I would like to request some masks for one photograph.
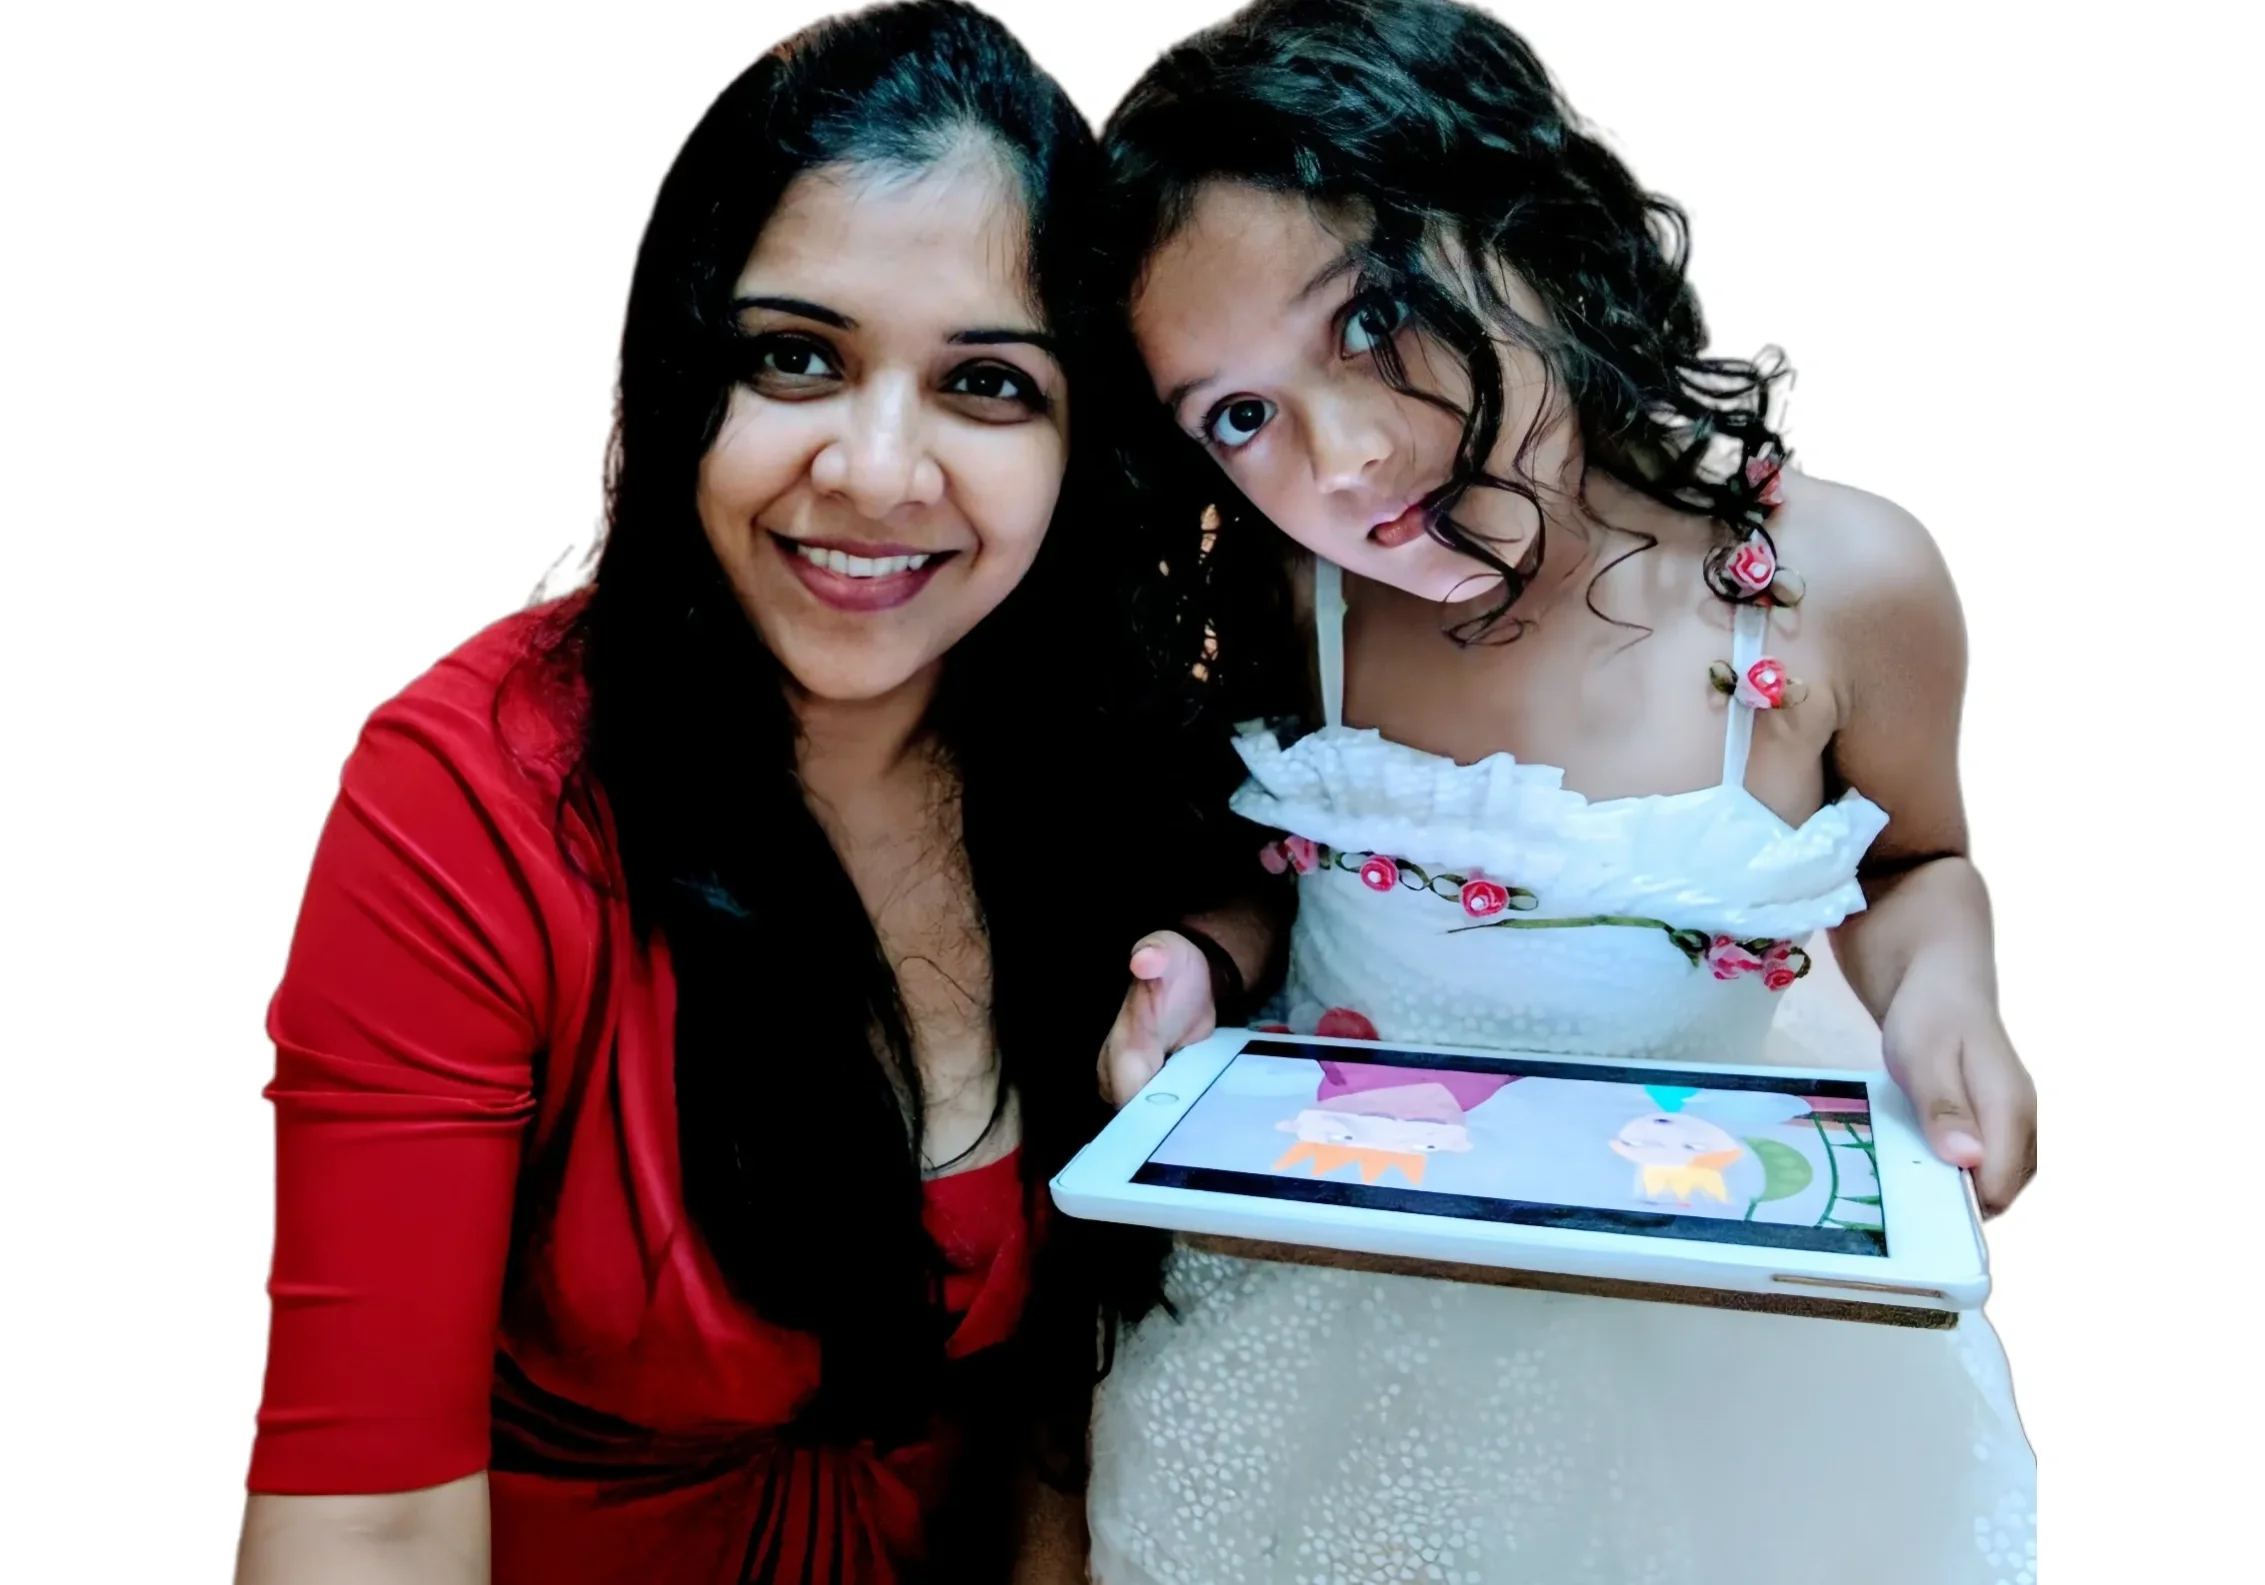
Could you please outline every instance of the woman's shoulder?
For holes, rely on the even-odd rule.
[[[573,748],[579,737],[583,696],[572,647],[572,598],[518,611],[489,625],[446,654],[373,712],[369,724],[415,723],[437,734],[434,747],[466,754],[468,770],[490,760],[550,761]]]
[[[512,614],[488,626],[444,656],[369,715],[343,776],[343,790],[350,798],[383,795],[394,801],[426,802],[435,795],[478,809],[496,837],[518,847],[522,836],[556,839],[561,805],[580,751],[584,696],[572,644],[572,597]]]

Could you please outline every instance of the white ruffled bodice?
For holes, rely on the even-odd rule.
[[[1283,855],[1304,870],[1282,1022],[1309,1033],[1333,1010],[1360,1015],[1385,1039],[1513,1046],[1607,1056],[1735,1060],[1758,1055],[1783,986],[1758,964],[1780,943],[1795,969],[1806,966],[1801,943],[1864,907],[1856,868],[1888,816],[1853,791],[1794,828],[1736,783],[1683,793],[1593,801],[1563,787],[1563,772],[1497,755],[1467,766],[1387,740],[1374,731],[1332,725],[1283,746],[1265,730],[1246,731],[1237,746],[1252,776],[1232,801],[1241,816],[1316,844]],[[1492,915],[1465,906],[1462,884],[1477,877],[1519,894]],[[1493,897],[1482,890],[1470,899],[1482,911]]]

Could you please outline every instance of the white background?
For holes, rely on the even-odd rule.
[[[593,527],[618,317],[644,213],[670,156],[714,92],[817,5],[646,3],[584,17],[559,6],[25,6],[0,23],[0,930],[0,1334],[0,1575],[23,1580],[225,1577],[263,1359],[272,1162],[262,1023],[319,823],[362,715],[477,627],[514,608]],[[1980,859],[1999,896],[2004,1007],[2044,1091],[2044,1176],[1993,1235],[2000,1325],[2043,1467],[2048,1581],[2232,1578],[2257,1466],[2247,1289],[2257,1254],[2253,995],[2265,964],[2252,785],[2260,531],[2254,442],[2256,271],[2243,237],[2257,198],[2253,24],[2170,7],[1647,5],[1529,0],[1502,6],[1643,177],[1694,214],[1695,272],[1719,347],[1783,344],[1800,370],[1791,434],[1807,469],[1890,494],[1933,526],[1962,586],[1974,642],[1965,768]],[[1163,45],[1218,14],[1221,0],[994,4],[1096,119]]]

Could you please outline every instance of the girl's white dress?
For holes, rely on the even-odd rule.
[[[2033,1585],[2035,1473],[1996,1336],[1977,1315],[1948,1332],[1599,1298],[1241,1260],[1180,1248],[1167,1271],[1176,1317],[1158,1314],[1124,1340],[1096,1407],[1090,1516],[1099,1585],[1364,1585],[1399,1582],[1793,1585]],[[1856,866],[1887,816],[1853,792],[1793,828],[1744,789],[1754,709],[1730,704],[1722,782],[1694,793],[1592,802],[1562,787],[1562,771],[1496,756],[1467,767],[1342,725],[1342,576],[1324,562],[1315,577],[1326,726],[1285,748],[1258,731],[1240,741],[1251,775],[1234,806],[1256,822],[1295,835],[1276,855],[1303,871],[1283,1019],[1294,1031],[1648,1059],[1759,1061],[1784,984],[1806,965],[1799,944],[1863,906]],[[1768,609],[1750,604],[1737,609],[1733,665],[1741,676],[1763,653]]]

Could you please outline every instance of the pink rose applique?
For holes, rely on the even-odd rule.
[[[1277,842],[1271,842],[1260,848],[1259,857],[1260,864],[1268,873],[1278,875],[1286,873],[1289,866],[1289,858],[1284,844]]]
[[[1706,965],[1717,980],[1729,981],[1746,974],[1763,972],[1764,963],[1743,945],[1727,935],[1717,935],[1710,943],[1705,956]]]
[[[1398,884],[1399,870],[1394,860],[1383,855],[1373,855],[1360,867],[1359,876],[1364,885],[1377,892],[1388,892]]]
[[[1376,1041],[1378,1034],[1372,1022],[1360,1012],[1347,1008],[1331,1008],[1323,1013],[1316,1026],[1315,1033],[1324,1037]]]
[[[1509,891],[1502,884],[1485,878],[1475,877],[1465,881],[1460,891],[1460,902],[1465,913],[1475,919],[1489,918],[1505,910],[1509,902]]]
[[[1745,474],[1749,482],[1760,485],[1760,501],[1765,507],[1774,508],[1782,503],[1781,462],[1772,459],[1754,458],[1745,463]]]
[[[1725,559],[1722,572],[1736,587],[1750,594],[1758,595],[1768,592],[1775,578],[1777,569],[1775,557],[1767,541],[1759,533],[1751,536]]]
[[[1773,992],[1781,992],[1790,987],[1800,977],[1801,969],[1796,963],[1795,949],[1790,941],[1777,941],[1763,954],[1761,970],[1766,988]]]
[[[1290,836],[1283,843],[1290,867],[1300,874],[1310,873],[1317,868],[1319,860],[1317,845],[1310,840],[1299,836]]]
[[[1738,681],[1736,692],[1738,702],[1756,709],[1772,709],[1780,707],[1785,701],[1788,677],[1783,664],[1773,657],[1764,656],[1753,663]]]

